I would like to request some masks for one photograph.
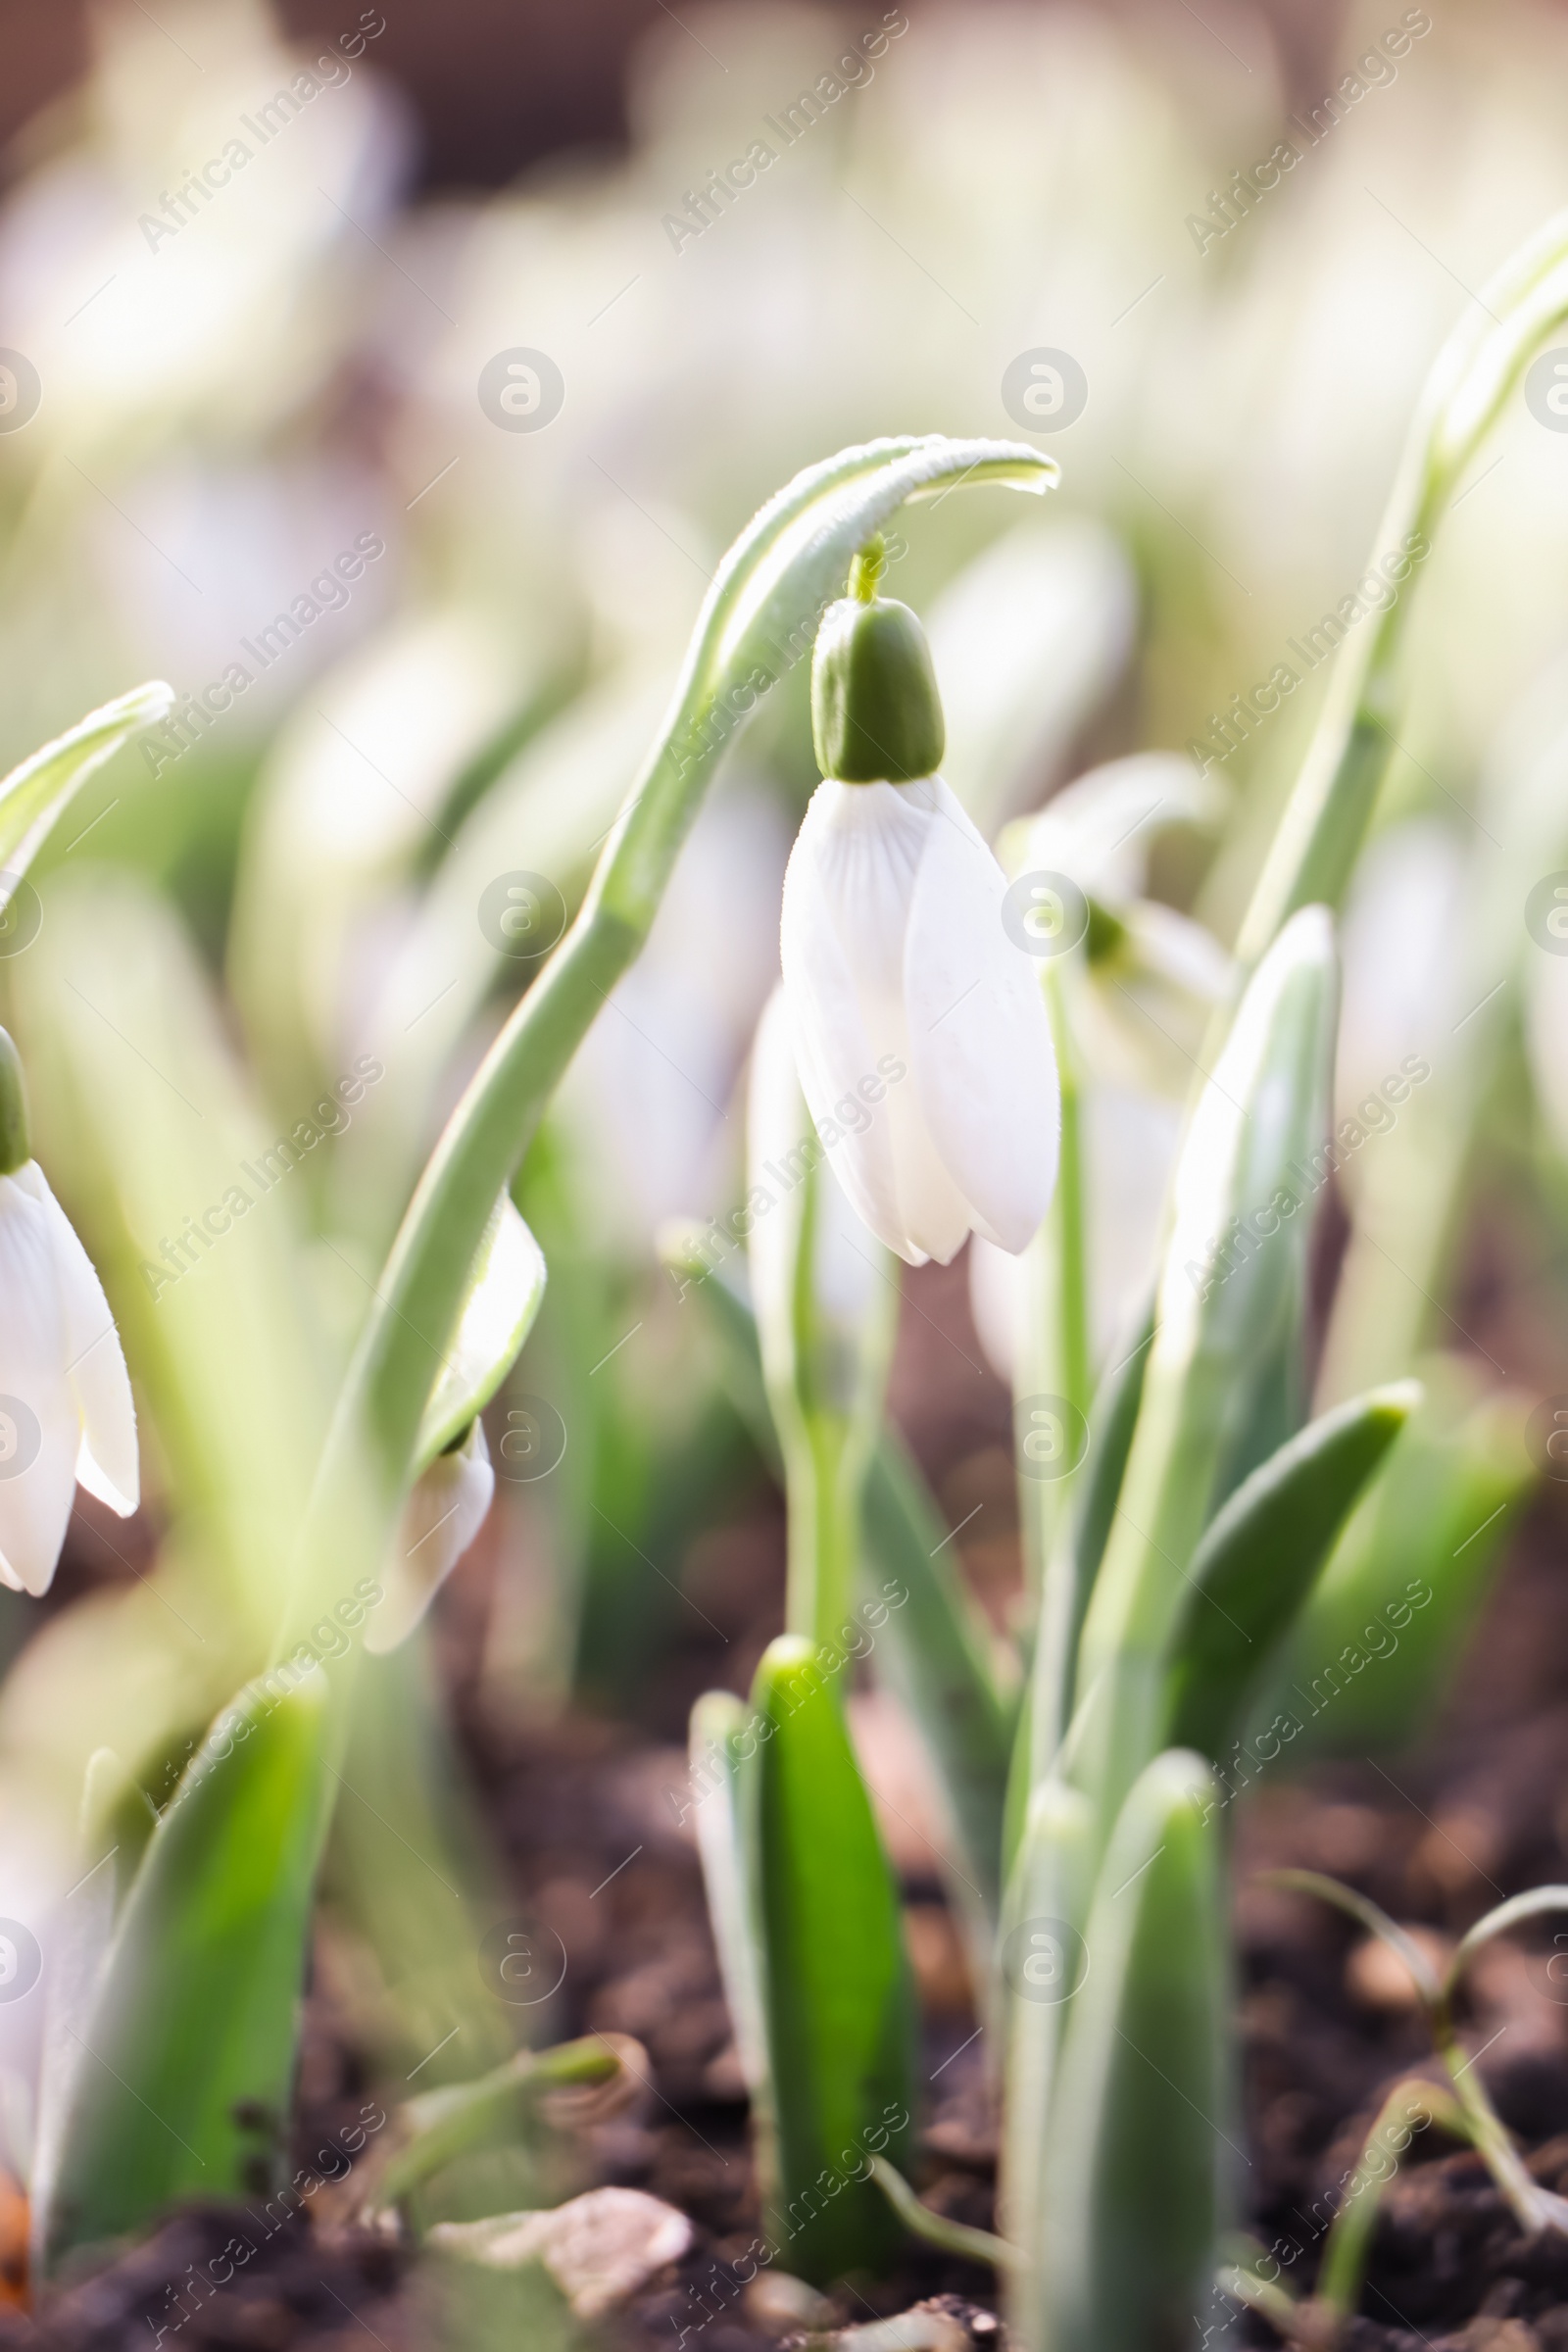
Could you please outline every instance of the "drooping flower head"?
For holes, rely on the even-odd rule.
[[[880,551],[858,559],[851,595],[823,616],[812,671],[813,737],[824,777],[808,809],[786,873],[780,949],[802,1088],[846,1191],[871,1232],[909,1262],[950,1261],[972,1229],[1013,1253],[1024,1250],[1044,1217],[1054,1182],[1059,1109],[1054,1056],[1035,964],[1004,926],[1004,875],[937,769],[945,743],[941,708],[925,639],[911,611],[874,594]]]
[[[35,1595],[46,1592],[56,1572],[77,1483],[122,1517],[134,1512],[140,1499],[135,1409],[117,1329],[98,1276],[31,1153],[22,1069],[13,1040],[0,1029],[0,1583]]]

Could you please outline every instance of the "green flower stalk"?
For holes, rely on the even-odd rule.
[[[862,1494],[880,1423],[899,1295],[892,1257],[859,1226],[809,1120],[797,1077],[787,1004],[777,991],[763,1013],[754,1049],[748,1121],[749,1215],[748,1258],[767,1396],[785,1465],[789,1506],[786,1621],[791,1631],[824,1644],[846,1628],[858,1566]]]

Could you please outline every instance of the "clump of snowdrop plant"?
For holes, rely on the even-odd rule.
[[[1270,1663],[1416,1401],[1401,1381],[1306,1419],[1302,1333],[1313,1188],[1299,1177],[1332,1101],[1337,906],[1354,865],[1384,760],[1407,598],[1344,642],[1338,683],[1239,934],[1171,1179],[1173,1209],[1146,1335],[1086,1389],[1085,1446],[1049,1457],[1063,1499],[1032,1560],[1030,1645],[1004,1664],[977,1620],[939,1511],[882,1409],[893,1271],[876,1245],[911,1263],[952,1259],[968,1235],[1044,1257],[1057,1298],[1084,1298],[1082,1226],[1054,1203],[1061,1096],[1040,969],[1004,924],[1004,873],[941,779],[942,712],[918,621],[876,594],[880,533],[905,503],[990,483],[1041,494],[1057,467],[1020,444],[906,436],[845,451],[790,481],[739,536],[710,587],[668,714],[630,788],[577,916],[501,1028],[430,1155],[369,1299],[276,1575],[276,1639],[217,1717],[155,1826],[141,1822],[122,1880],[103,1873],[101,1934],[58,1970],[32,2203],[40,2273],[189,2197],[257,2196],[281,2180],[314,1893],[355,1700],[358,1633],[396,1544],[408,1564],[390,1626],[410,1625],[490,1491],[478,1417],[518,1354],[545,1273],[510,1194],[552,1094],[654,921],[683,842],[738,721],[816,637],[812,719],[824,778],[795,845],[782,916],[785,1011],[764,1020],[752,1086],[753,1160],[791,1183],[754,1233],[754,1289],[695,1255],[683,1269],[764,1396],[791,1522],[787,1629],[762,1656],[750,1698],[711,1692],[693,1714],[692,1802],[737,2046],[753,2098],[767,2260],[823,2284],[883,2269],[906,2229],[997,2265],[1026,2352],[1149,2352],[1214,2341],[1237,2278],[1217,2269],[1237,2141],[1225,1918],[1231,1761],[1266,1691]],[[942,1810],[1003,2111],[998,2233],[961,2229],[927,2210],[904,2178],[919,2142],[916,2022],[899,1900],[845,1702],[867,1656],[916,1725]],[[1511,263],[1439,362],[1378,540],[1436,525],[1455,483],[1542,337],[1568,313],[1568,220]],[[0,1200],[0,1274],[24,1299],[60,1462],[135,1500],[128,1390],[73,1388],[64,1235],[13,1119]],[[526,2082],[616,2073],[615,2052],[566,2048],[409,2103],[383,2182],[383,2225],[421,2237],[425,2179],[530,2127]],[[0,787],[0,863],[55,812],[70,790],[57,748]],[[875,1239],[851,1282],[843,1195]],[[1490,2115],[1476,2136],[1494,2167],[1509,2156]],[[47,1265],[50,1322],[21,1279]],[[48,1533],[21,1566],[47,1582]],[[1025,1396],[1036,1426],[1062,1400]]]

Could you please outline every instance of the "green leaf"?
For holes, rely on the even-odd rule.
[[[1046,2230],[1049,2163],[1054,2132],[1053,2099],[1063,2033],[1078,1993],[1087,1946],[1081,1942],[1092,1896],[1096,1857],[1094,1810],[1087,1797],[1058,1779],[1050,1777],[1032,1792],[1009,1880],[998,1969],[1005,2046],[997,2225],[1029,2256],[1038,2256]],[[1034,2265],[1014,2283],[1008,2314],[1022,2343],[1033,2346],[1045,2341],[1047,2282]]]
[[[1296,1308],[1310,1216],[1327,1176],[1310,1159],[1325,1131],[1337,1003],[1337,963],[1332,924],[1324,908],[1308,907],[1294,916],[1253,976],[1229,1038],[1194,1113],[1173,1180],[1174,1218],[1156,1297],[1156,1327],[1125,1478],[1080,1643],[1075,1701],[1103,1676],[1106,1695],[1079,1769],[1100,1796],[1105,1828],[1154,1742],[1165,1647],[1183,1604],[1186,1572],[1211,1511],[1219,1467],[1249,1419],[1257,1378],[1270,1362]]]
[[[951,1539],[920,1473],[895,1433],[885,1430],[872,1462],[864,1499],[865,1547],[886,1580],[876,1605],[887,1606],[890,1586],[902,1593],[875,1632],[870,1657],[876,1679],[895,1693],[922,1739],[956,1849],[956,1894],[973,1929],[994,1933],[1001,1906],[1002,1838],[1013,1714],[998,1688],[987,1654],[988,1637],[955,1562]]]
[[[877,2269],[890,2258],[900,2234],[869,2171],[871,2156],[883,2154],[905,2171],[912,2140],[914,2013],[902,1936],[899,1897],[838,1704],[808,1641],[783,1635],[764,1651],[752,1691],[759,1750],[747,1772],[751,1841],[760,1937],[762,2005],[773,2101],[773,2147],[763,2165],[765,2227],[782,2267],[820,2285],[858,2270]]]
[[[534,1237],[509,1196],[499,1198],[475,1257],[471,1284],[448,1356],[431,1395],[420,1429],[414,1466],[416,1477],[464,1433],[499,1389],[521,1349],[542,1301],[546,1279],[546,1262]]]
[[[326,1676],[281,1669],[248,1687],[219,1718],[160,1821],[121,1915],[95,2001],[78,2034],[81,2046],[61,2118],[48,2126],[33,2193],[35,2245],[41,2269],[54,2268],[69,2251],[138,2229],[177,2198],[230,2199],[270,2193],[287,2163],[286,2132],[316,1869],[327,1819]]]
[[[1053,1772],[1071,1710],[1075,1665],[1090,1600],[1112,1524],[1141,1405],[1154,1319],[1152,1302],[1139,1324],[1136,1343],[1105,1372],[1090,1414],[1091,1446],[1086,1467],[1088,1475],[1080,1501],[1045,1570],[1039,1625],[1026,1700],[1019,1712],[1005,1801],[1004,1851],[1009,1869],[1034,1787]]]
[[[165,718],[173,701],[172,689],[160,681],[136,688],[92,712],[66,733],[38,750],[0,782],[0,909],[9,904],[16,882],[26,870],[78,788],[140,728]]]
[[[1191,1752],[1169,1751],[1148,1766],[1128,1795],[1102,1866],[1087,1929],[1088,1968],[1070,2008],[1053,2099],[1041,2239],[1031,2246],[1044,2284],[1042,2326],[1024,2340],[1049,2343],[1054,2352],[1150,2352],[1150,2347],[1186,2345],[1213,2279],[1223,2174],[1233,2147],[1224,2036],[1227,1982],[1218,1829],[1213,1822],[1213,1780],[1207,1766]]]
[[[1232,1494],[1205,1533],[1188,1571],[1188,1596],[1172,1634],[1167,1704],[1169,1744],[1199,1749],[1217,1761],[1238,1730],[1250,1693],[1302,1604],[1355,1503],[1420,1399],[1419,1385],[1410,1381],[1373,1391],[1322,1416],[1284,1446]]]
[[[1337,1880],[1311,1870],[1289,1868],[1260,1873],[1263,1883],[1284,1890],[1317,1897],[1348,1916],[1393,1950],[1409,1972],[1425,2007],[1435,2011],[1443,1996],[1440,1979],[1419,1944],[1373,1900]]]
[[[1464,1933],[1444,1973],[1443,1989],[1446,1998],[1452,1993],[1476,1948],[1494,1936],[1509,1931],[1523,1921],[1544,1915],[1568,1911],[1568,1886],[1548,1885],[1529,1889],[1496,1905]]]
[[[1400,728],[1400,657],[1409,615],[1417,601],[1411,584],[1365,630],[1353,631],[1337,658],[1330,692],[1238,934],[1239,972],[1250,969],[1295,908],[1318,902],[1337,905],[1350,877]],[[1520,247],[1465,308],[1429,372],[1407,435],[1394,485],[1373,540],[1371,562],[1401,545],[1408,552],[1425,552],[1462,477],[1543,340],[1568,316],[1568,212],[1558,212]]]
[[[605,2035],[595,2034],[538,2052],[520,2050],[482,2077],[433,2089],[406,2102],[397,2115],[393,2135],[366,2201],[370,2212],[407,2201],[431,2177],[462,2156],[524,2140],[534,2124],[539,2100],[555,2090],[607,2087],[625,2072],[622,2051]]]
[[[757,1739],[744,1703],[732,1693],[714,1690],[698,1699],[690,1721],[688,1800],[679,1817],[693,1811],[709,1911],[737,2052],[759,2132],[767,2132],[772,2107],[754,1886],[741,1789],[743,1759],[756,1754]]]

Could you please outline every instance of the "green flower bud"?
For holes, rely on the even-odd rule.
[[[8,1033],[0,1028],[0,1175],[12,1175],[32,1157],[23,1066],[17,1048]]]
[[[917,616],[904,604],[874,596],[880,549],[858,559],[851,585],[861,592],[830,606],[817,633],[812,671],[812,727],[816,759],[825,777],[853,783],[880,781],[906,783],[932,775],[939,768],[945,747],[945,723],[929,647]]]

